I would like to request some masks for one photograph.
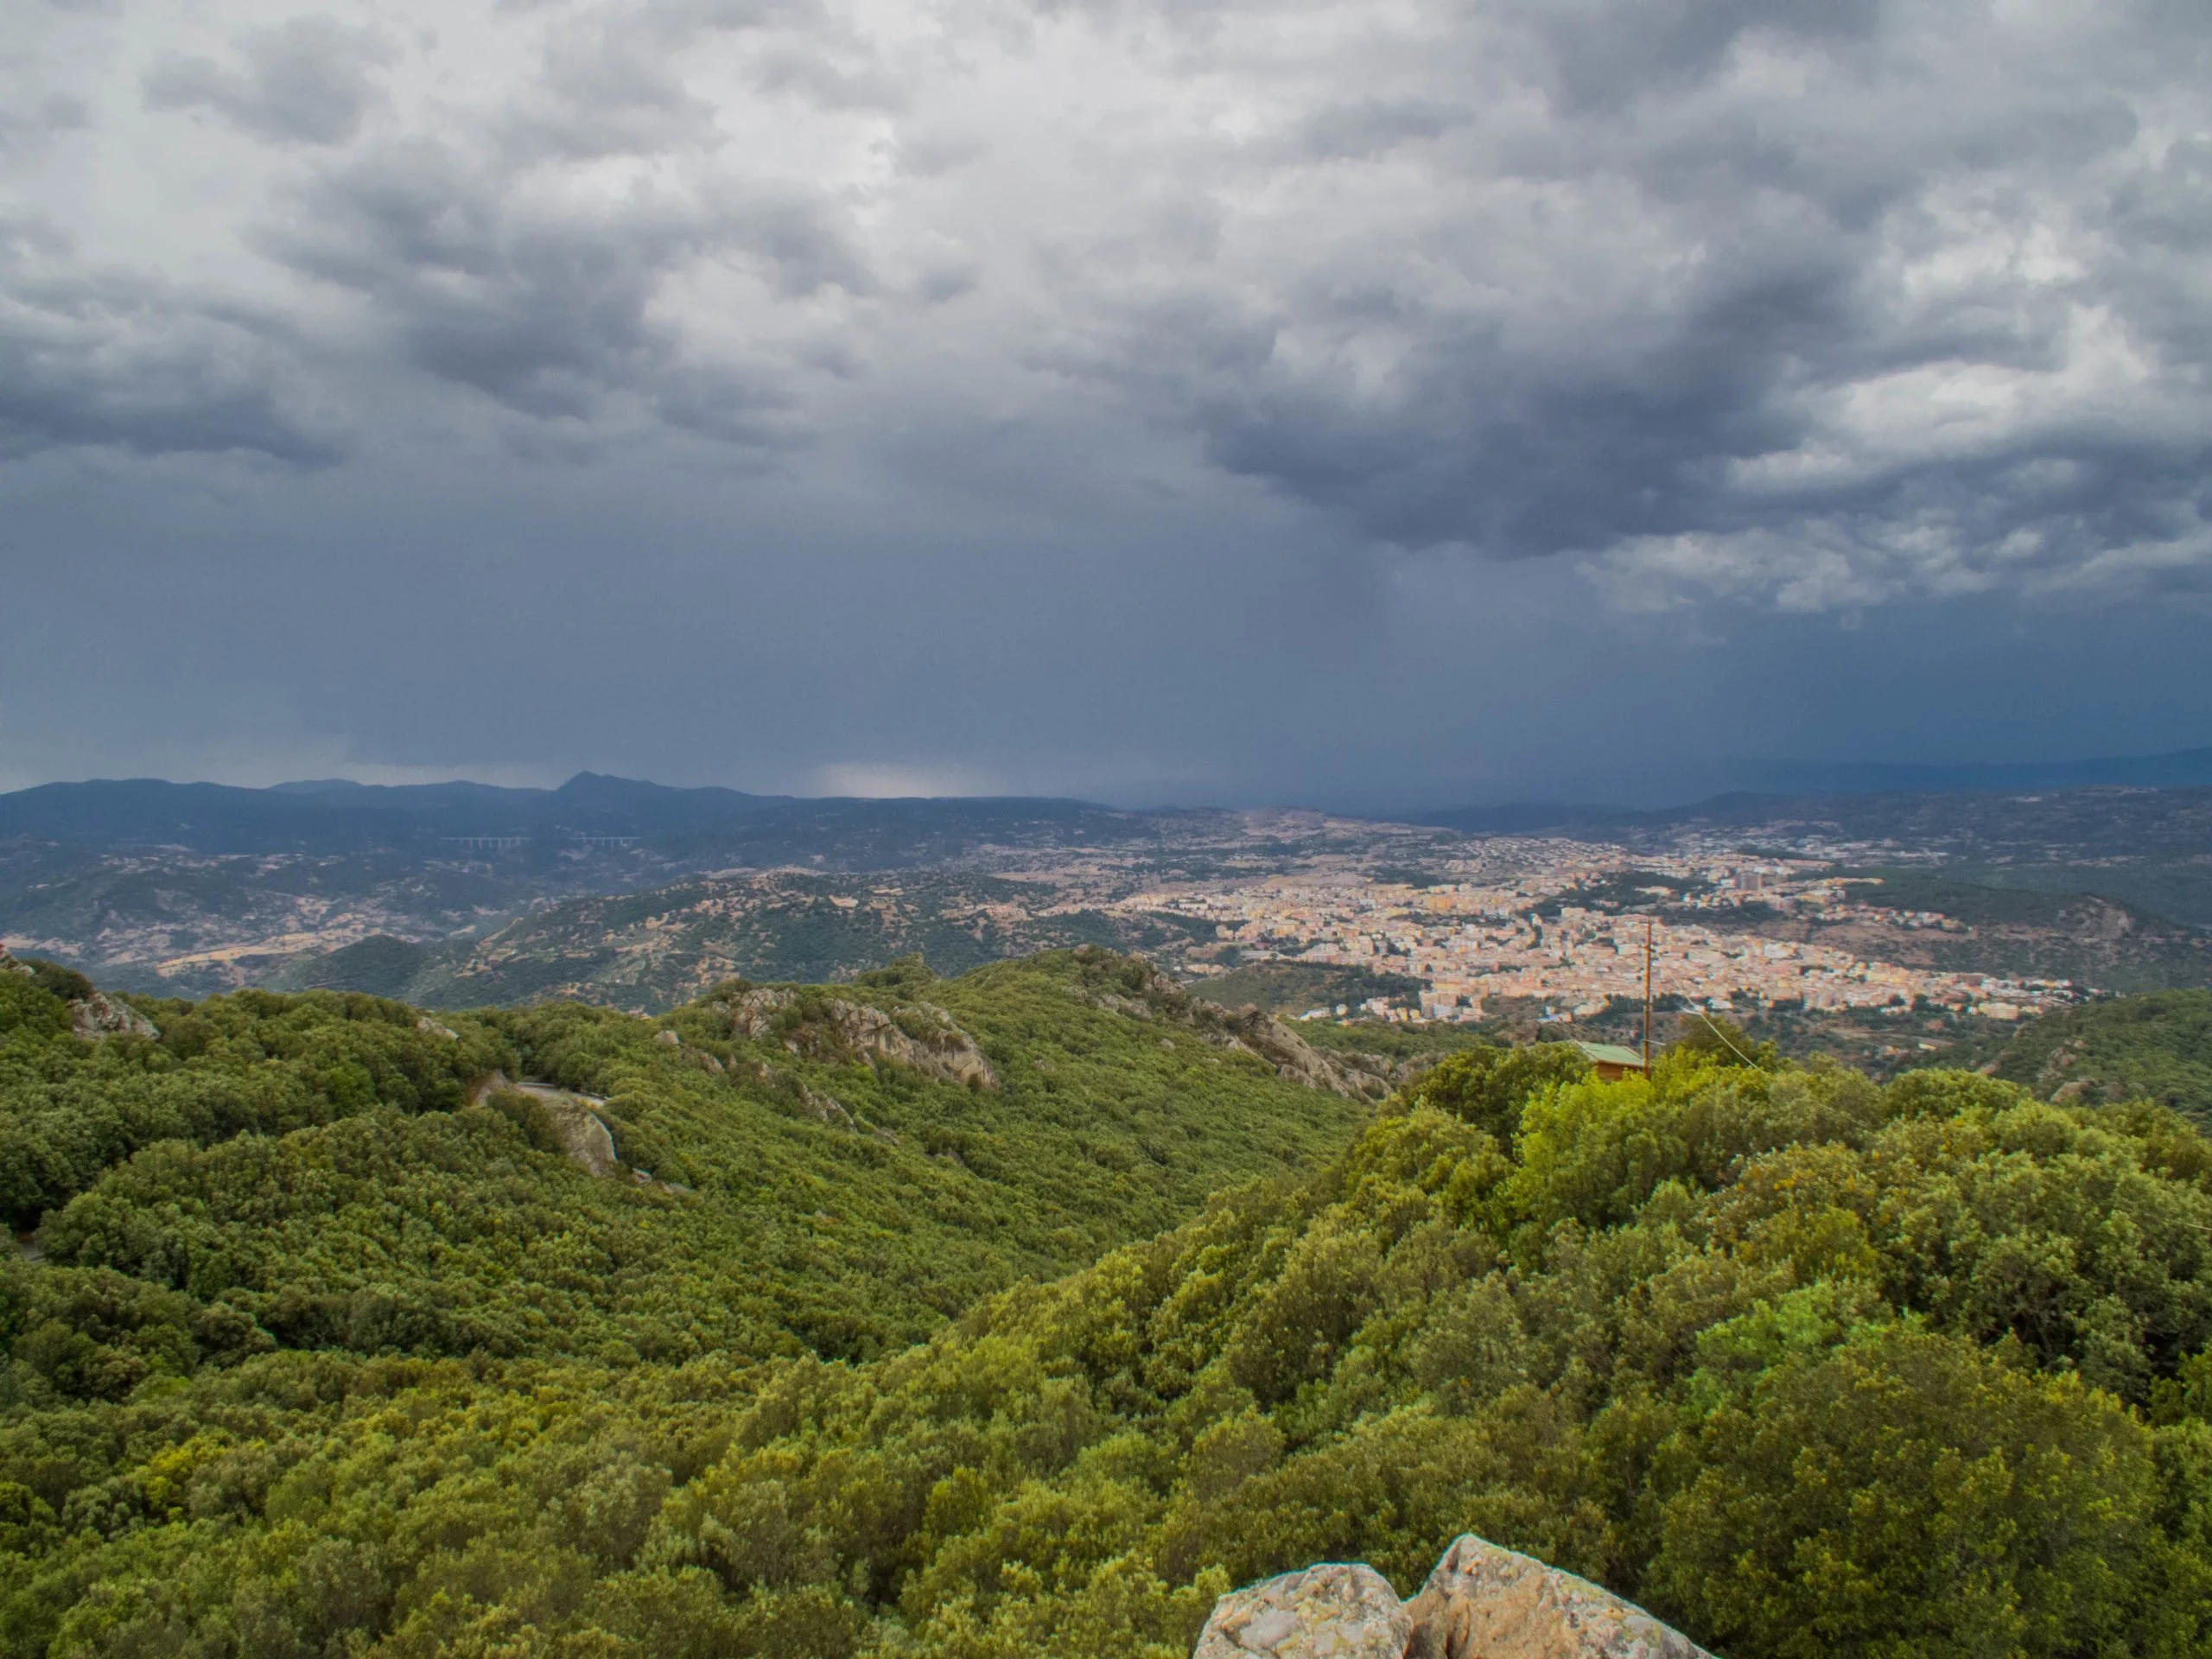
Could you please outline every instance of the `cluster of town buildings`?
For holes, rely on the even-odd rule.
[[[1224,958],[1357,967],[1420,981],[1420,995],[1369,1009],[1394,1018],[1473,1021],[1503,998],[1541,1004],[1554,1020],[1583,1020],[1644,995],[1648,963],[1651,990],[1718,1011],[1795,1007],[1817,1010],[1938,1008],[2011,1020],[2078,998],[2072,983],[1952,973],[1872,960],[1817,941],[1763,937],[1749,929],[1742,906],[1812,921],[1871,920],[1910,930],[1966,931],[1938,912],[1894,911],[1865,901],[1812,860],[1705,862],[1644,856],[1633,861],[1567,863],[1420,887],[1348,874],[1273,877],[1241,887],[1146,892],[1126,903],[1213,925],[1215,950],[1194,951],[1189,966],[1200,974],[1222,970]],[[1668,878],[1669,885],[1637,889],[1636,871]]]

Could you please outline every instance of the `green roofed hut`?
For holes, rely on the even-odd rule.
[[[1590,1062],[1598,1077],[1602,1080],[1611,1081],[1630,1074],[1643,1075],[1648,1070],[1643,1058],[1637,1050],[1619,1045],[1579,1041],[1575,1045]]]

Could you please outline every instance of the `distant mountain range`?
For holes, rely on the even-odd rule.
[[[173,848],[211,854],[423,852],[439,842],[487,837],[569,844],[595,838],[632,837],[678,857],[730,839],[855,868],[872,856],[904,865],[900,844],[1011,836],[1095,833],[1114,840],[1138,835],[1161,813],[1126,811],[1072,798],[1007,797],[890,800],[760,795],[720,787],[675,787],[583,771],[552,790],[460,782],[383,786],[330,779],[255,788],[143,779],[49,784],[0,795],[0,836],[99,848]],[[2145,756],[2107,757],[2055,763],[1938,766],[1751,760],[1726,762],[1708,776],[1726,785],[1688,804],[1637,808],[1612,802],[1540,801],[1346,815],[1443,827],[1478,835],[1615,830],[1693,823],[1752,824],[1784,817],[1868,816],[1837,798],[1968,795],[2113,788],[2191,791],[2212,786],[2212,747]]]
[[[1829,791],[1792,794],[1737,791],[1676,806],[1649,809],[1567,803],[1524,803],[1408,813],[1400,821],[1442,827],[1472,835],[1557,834],[1604,837],[1706,825],[1735,830],[1786,825],[1821,825],[1849,840],[1896,840],[1960,855],[1983,842],[2018,852],[2063,846],[2069,856],[2141,853],[2146,839],[2171,842],[2166,851],[2204,850],[2212,828],[2212,788],[2106,785],[2036,790]]]
[[[108,849],[168,848],[207,854],[292,853],[331,855],[379,851],[432,852],[443,844],[503,839],[551,855],[594,840],[632,839],[667,857],[727,851],[732,861],[811,861],[892,868],[944,855],[948,844],[1037,835],[1109,841],[1141,832],[1144,819],[1083,802],[1019,798],[880,800],[760,796],[718,787],[681,788],[582,772],[555,789],[509,788],[466,782],[416,785],[370,785],[340,780],[290,783],[261,789],[142,779],[49,784],[0,796],[0,836]]]
[[[1770,760],[1729,762],[1730,782],[1738,790],[1786,794],[1913,793],[1968,793],[2075,789],[2115,786],[2177,789],[2212,786],[2212,747],[2199,747],[2149,755],[2105,757],[2050,763],[1930,765],[1872,763],[1814,763]]]
[[[1929,765],[1895,763],[1831,763],[1777,760],[1732,760],[1672,773],[1672,789],[1638,773],[1624,779],[1607,798],[1556,798],[1412,810],[1390,815],[1402,822],[1445,825],[1478,834],[1535,833],[1570,826],[1660,825],[1699,821],[1722,823],[1757,822],[1773,814],[1777,802],[1845,797],[1993,794],[2112,788],[2190,790],[2212,786],[2212,747],[2148,755],[2106,757],[2046,763]]]
[[[103,846],[165,846],[219,853],[268,851],[350,852],[453,836],[663,834],[721,823],[789,800],[721,789],[678,789],[584,772],[554,790],[499,787],[467,782],[391,786],[332,780],[292,783],[261,789],[142,779],[55,783],[0,796],[0,834]]]

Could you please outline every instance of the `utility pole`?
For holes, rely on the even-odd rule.
[[[1643,1054],[1644,1073],[1649,1077],[1651,1061],[1652,986],[1655,918],[1647,915],[1646,962],[1645,965]]]

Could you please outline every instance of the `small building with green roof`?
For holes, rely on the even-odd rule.
[[[1613,1081],[1629,1074],[1643,1075],[1647,1069],[1643,1058],[1638,1051],[1621,1045],[1578,1041],[1574,1045],[1590,1062],[1600,1080]]]

